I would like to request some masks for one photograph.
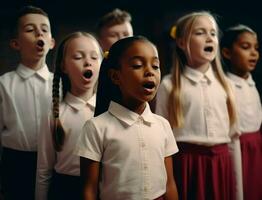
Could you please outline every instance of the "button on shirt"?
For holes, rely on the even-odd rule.
[[[58,173],[63,174],[75,176],[80,176],[80,161],[79,156],[75,155],[74,152],[75,146],[83,127],[84,123],[89,119],[93,117],[96,99],[96,95],[93,95],[87,102],[75,96],[68,92],[64,100],[60,106],[60,120],[66,134],[65,138],[65,142],[63,146],[63,150],[60,152],[56,152],[53,145],[52,136],[53,123],[51,115],[44,125],[43,130],[39,138],[41,142],[39,143],[38,150],[37,174],[36,191],[36,200],[47,200],[47,193],[51,178],[53,169]]]
[[[255,84],[250,73],[249,76],[246,80],[242,78],[231,73],[228,73],[227,75],[232,82],[234,86],[234,90],[237,108],[238,112],[239,128],[242,133],[245,132],[254,132],[260,129],[261,124],[262,120],[262,112],[261,103],[260,99],[259,94],[256,88]]]
[[[206,145],[213,145],[223,143],[228,143],[230,140],[230,125],[227,107],[227,95],[223,88],[215,76],[212,67],[209,67],[207,71],[204,74],[201,72],[186,66],[182,76],[181,77],[181,81],[182,103],[184,115],[184,127],[180,128],[174,128],[173,131],[177,141]],[[172,84],[171,75],[167,75],[162,81],[157,95],[156,112],[168,119],[168,99],[172,89]]]
[[[49,71],[46,65],[37,71],[35,71],[19,63],[18,70],[7,73],[0,77],[0,132],[2,139],[2,145],[5,147],[23,151],[37,151],[37,138],[40,131],[42,120],[48,116],[50,105],[51,107],[51,92],[53,75]]]
[[[165,157],[169,156],[177,152],[178,150],[169,122],[160,116],[156,115],[151,112],[148,103],[141,116],[114,102],[111,102],[108,111],[88,121],[83,128],[83,132],[76,148],[76,153],[81,156],[96,161],[101,162],[102,166],[102,180],[100,196],[102,200],[121,200],[125,199],[132,200],[154,199],[165,193],[166,189],[166,183],[167,179],[164,161]]]

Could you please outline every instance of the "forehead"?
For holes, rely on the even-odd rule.
[[[128,21],[121,23],[120,24],[116,24],[109,26],[105,26],[102,30],[102,31],[115,32],[134,32],[132,31],[132,27],[130,23],[131,22],[126,22]]]
[[[70,40],[68,42],[66,46],[67,49],[70,50],[74,51],[75,50],[85,50],[90,49],[99,52],[99,48],[98,44],[93,38],[86,36],[81,36],[79,37],[73,38]]]
[[[211,28],[216,30],[217,26],[216,27],[216,23],[212,17],[207,15],[202,15],[204,16],[200,16],[196,17],[195,22],[194,20],[193,27],[194,29],[201,28]]]
[[[136,41],[132,43],[132,45],[128,48],[127,48],[123,55],[124,58],[129,58],[138,56],[140,57],[151,58],[155,57],[158,58],[158,54],[157,50],[155,46],[149,42],[145,41]]]
[[[50,26],[50,24],[49,20],[46,16],[39,14],[27,14],[25,15],[21,17],[20,16],[19,22],[19,26],[24,26],[30,24],[44,24]]]
[[[244,32],[240,34],[239,34],[236,41],[238,42],[242,42],[240,43],[245,42],[258,43],[257,36],[255,33],[248,32]]]

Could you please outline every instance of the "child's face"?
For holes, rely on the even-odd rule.
[[[218,43],[217,31],[216,24],[213,19],[209,16],[199,16],[195,21],[192,27],[191,37],[190,38],[187,45],[185,40],[180,44],[180,48],[184,51],[187,58],[188,65],[194,67],[196,67],[204,65],[211,62],[215,57],[217,55]]]
[[[101,55],[99,47],[97,42],[92,38],[82,36],[77,38],[72,39],[66,44],[64,58],[63,66],[63,70],[69,77],[71,85],[71,92],[77,96],[82,94],[89,90],[93,91],[95,85],[97,81],[101,62]]]
[[[243,32],[243,33],[239,35],[237,39],[233,44],[231,48],[226,51],[228,51],[226,57],[230,60],[233,73],[234,72],[235,72],[240,75],[242,74],[243,76],[249,72],[255,69],[255,67],[259,58],[258,43],[257,37],[255,34],[248,32]]]
[[[113,44],[117,41],[123,38],[128,37],[133,35],[133,30],[131,25],[130,22],[124,22],[124,23],[111,26],[105,27],[102,29],[99,37],[99,41],[103,51],[108,51]]]
[[[20,53],[22,60],[30,61],[31,60],[38,60],[44,57],[45,57],[49,50],[53,48],[54,46],[54,41],[52,37],[50,27],[50,23],[47,17],[40,14],[28,14],[23,16],[19,19],[18,28],[18,33],[17,38],[11,41],[11,44],[15,49],[20,51]]]
[[[160,81],[160,62],[158,57],[158,53],[155,47],[151,43],[143,41],[136,41],[125,51],[120,61],[120,69],[116,71],[115,75],[111,76],[113,80],[119,87],[121,91],[122,95],[122,99],[123,103],[137,105],[142,104],[149,101],[153,99],[157,91]]]

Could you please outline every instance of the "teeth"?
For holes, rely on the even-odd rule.
[[[91,70],[89,70],[85,72],[84,75],[85,78],[91,78],[93,74]]]

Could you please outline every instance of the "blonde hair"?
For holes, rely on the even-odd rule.
[[[60,81],[62,84],[62,94],[63,98],[64,98],[67,92],[70,91],[71,86],[69,78],[67,74],[63,72],[62,67],[66,53],[66,50],[70,41],[73,39],[78,38],[83,36],[86,37],[93,39],[97,44],[99,48],[101,57],[102,59],[102,51],[97,41],[93,35],[89,33],[85,32],[74,32],[65,37],[58,47],[55,64],[55,71],[53,81],[53,89],[52,93],[53,101],[53,125],[54,123],[53,132],[53,142],[55,150],[59,152],[60,151],[62,150],[65,138],[65,132],[61,123],[59,116],[59,112],[60,94],[59,90],[60,86]],[[96,85],[95,88],[96,90]]]
[[[181,74],[183,73],[184,67],[186,63],[186,57],[183,51],[176,45],[175,49],[174,49],[172,73],[172,85],[173,85],[168,101],[168,105],[167,103],[169,113],[168,114],[168,119],[172,127],[179,128],[184,126],[184,116],[182,103],[181,84]],[[195,22],[197,18],[203,16],[207,16],[214,20],[218,31],[218,27],[215,19],[209,12],[205,11],[198,12],[194,12],[186,15],[182,17],[177,21],[176,26],[175,39],[185,39],[187,46],[187,51],[190,52],[189,44],[192,33],[192,29]],[[228,84],[225,75],[222,68],[219,51],[218,50],[216,57],[211,63],[217,78],[220,83],[224,89],[227,95],[227,105],[231,127],[235,123],[236,119],[236,115],[235,106],[233,99],[233,95],[229,85]]]

